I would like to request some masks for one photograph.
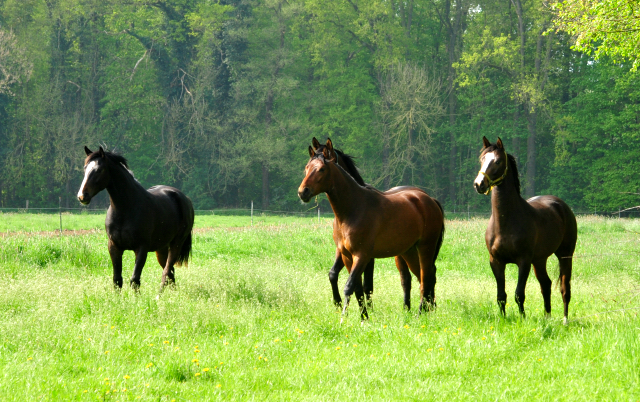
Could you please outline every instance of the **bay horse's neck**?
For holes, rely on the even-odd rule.
[[[493,188],[491,196],[492,214],[494,217],[494,222],[506,222],[512,219],[512,214],[520,213],[523,210],[525,202],[521,196],[516,186],[515,181],[514,170],[510,168],[504,181],[499,185]]]
[[[106,188],[108,192],[110,200],[110,205],[113,210],[126,211],[130,211],[133,206],[145,195],[146,191],[125,167],[113,161],[109,161],[109,172],[110,178],[109,183]]]
[[[331,176],[333,183],[332,187],[326,193],[337,220],[342,221],[353,215],[363,204],[361,200],[364,191],[367,191],[362,187],[343,169],[334,163],[330,163],[329,168],[331,171]]]

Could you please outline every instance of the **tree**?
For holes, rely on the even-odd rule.
[[[556,30],[563,30],[573,36],[575,50],[581,51],[591,55],[596,59],[608,57],[615,61],[632,60],[632,71],[636,70],[640,64],[640,6],[636,1],[622,0],[564,0],[553,3],[552,9],[556,12],[555,24]]]

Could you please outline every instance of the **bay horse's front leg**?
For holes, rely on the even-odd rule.
[[[519,269],[518,280],[515,293],[515,300],[519,308],[520,313],[523,318],[526,316],[524,308],[525,294],[525,289],[528,278],[530,273],[531,267],[531,261],[525,261],[518,264]]]
[[[113,269],[113,281],[114,287],[118,288],[122,288],[123,283],[122,272],[122,259],[123,251],[119,248],[109,239],[108,245],[108,249],[112,263]]]
[[[342,300],[339,291],[338,284],[338,280],[339,274],[345,265],[342,258],[342,255],[339,249],[337,249],[334,263],[329,272],[329,279],[332,289],[334,304],[337,308],[342,306]]]
[[[506,314],[505,309],[507,296],[505,290],[505,264],[502,263],[496,260],[491,256],[490,261],[491,268],[495,277],[497,286],[497,301],[501,312],[504,317]]]
[[[146,262],[147,257],[148,253],[146,249],[142,248],[135,250],[135,262],[133,274],[130,280],[130,286],[136,290],[140,288],[141,274],[142,270]]]
[[[347,300],[342,314],[346,314],[347,307],[352,294],[355,293],[361,310],[361,319],[368,319],[368,313],[364,303],[364,295],[362,283],[362,274],[367,265],[368,265],[369,259],[354,256],[352,265],[350,270],[350,274],[344,289],[345,296]]]

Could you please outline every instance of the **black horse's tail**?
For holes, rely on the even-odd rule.
[[[192,246],[192,232],[189,232],[181,247],[180,252],[176,261],[176,265],[181,266],[188,266],[188,261],[191,254]]]
[[[434,198],[433,199],[436,203],[440,209],[442,213],[443,221],[441,232],[436,248],[436,252],[435,252],[433,261],[435,262],[438,256],[441,247],[443,242],[443,239],[445,232],[444,218],[445,214],[442,206],[440,202]]]

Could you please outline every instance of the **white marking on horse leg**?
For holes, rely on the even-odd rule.
[[[82,196],[83,194],[83,190],[85,186],[89,176],[92,171],[96,169],[96,165],[97,165],[95,161],[91,161],[85,168],[85,173],[84,178],[77,195],[78,198]]]
[[[481,173],[485,173],[488,168],[490,164],[496,157],[494,153],[493,152],[485,155],[483,159],[483,163],[480,172],[483,172],[478,174],[474,182],[475,184],[480,185],[484,179],[485,176]]]

